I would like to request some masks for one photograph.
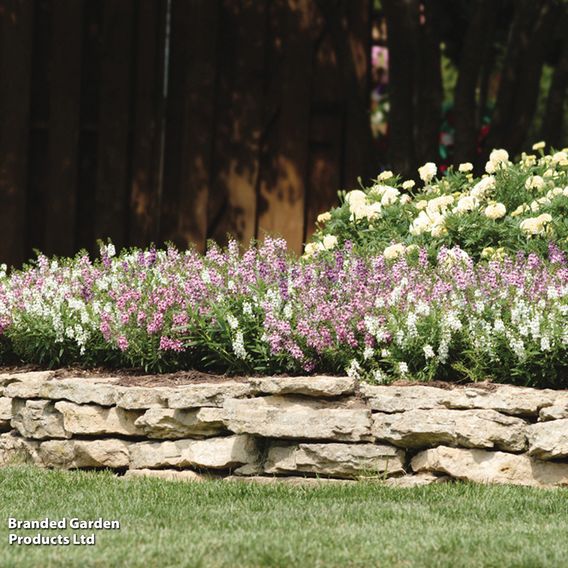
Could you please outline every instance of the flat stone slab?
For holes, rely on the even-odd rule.
[[[529,454],[540,459],[556,459],[568,457],[568,419],[560,419],[556,420],[532,424],[527,427],[527,433],[529,448]]]
[[[12,399],[7,397],[0,397],[0,423],[4,421],[9,423],[12,417]]]
[[[224,409],[213,407],[203,407],[195,409],[183,410],[164,408],[153,408],[149,409],[135,421],[135,426],[141,429],[148,438],[157,439],[178,439],[192,437],[205,437],[218,435],[226,430],[224,423]]]
[[[180,387],[171,390],[167,397],[168,407],[178,409],[184,409],[200,407],[222,407],[225,401],[234,398],[240,398],[254,394],[254,390],[251,384],[247,382],[225,381],[227,382],[198,384]]]
[[[55,409],[55,402],[47,400],[35,400],[13,399],[12,406],[13,416],[11,422],[12,427],[16,429],[22,437],[39,440],[44,439],[70,438],[71,434],[64,427],[62,414]]]
[[[135,424],[143,411],[130,411],[115,407],[104,407],[96,405],[80,405],[64,401],[55,402],[55,410],[61,414],[63,422],[64,431],[69,435],[119,435],[140,437],[144,436],[144,430]]]
[[[391,413],[401,412],[419,409],[482,409],[495,410],[506,414],[524,416],[537,416],[542,408],[567,399],[568,395],[567,391],[555,391],[547,389],[536,389],[506,385],[491,385],[491,387],[473,387],[445,389],[420,385],[412,386],[377,386],[361,384],[361,395],[367,399],[372,409],[380,412]]]
[[[377,440],[387,441],[397,446],[408,448],[421,448],[443,444],[471,448],[497,448],[515,452],[523,451],[527,446],[525,430],[527,425],[522,419],[501,414],[492,410],[464,410],[432,409],[430,410],[417,410],[391,414],[379,413],[373,414],[373,433]]]
[[[441,446],[423,451],[413,458],[411,464],[414,472],[434,472],[446,474],[454,478],[481,483],[491,483],[536,486],[568,486],[568,464],[547,462],[534,459],[526,454],[517,455],[497,451],[495,452],[483,450],[455,448]]]
[[[265,473],[272,474],[279,474],[295,472],[304,473],[312,473],[324,476],[346,478],[397,474],[404,473],[404,464],[405,452],[392,446],[369,444],[330,443],[326,444],[289,444],[275,443],[270,446],[264,468]]]
[[[0,434],[0,467],[25,463],[32,463],[37,465],[41,465],[41,461],[37,453],[40,442],[28,440],[18,435],[13,431],[8,433]]]
[[[44,466],[54,468],[69,469],[93,467],[126,468],[129,464],[129,442],[115,439],[103,439],[101,440],[53,440],[42,442],[39,446],[38,454]]]
[[[280,395],[293,394],[317,397],[335,397],[353,394],[355,391],[357,383],[354,378],[346,377],[316,376],[310,377],[269,377],[249,378],[250,383],[257,392],[264,394]]]
[[[544,421],[563,419],[568,418],[568,400],[564,401],[557,400],[553,405],[542,408],[539,413],[539,420]]]
[[[260,456],[256,442],[252,437],[243,435],[225,437],[211,438],[203,440],[187,440],[155,442],[143,442],[135,443],[130,446],[131,464],[131,469],[146,469],[191,467],[219,469],[227,469],[258,462]]]
[[[228,429],[236,433],[246,433],[271,438],[279,438],[344,441],[358,441],[371,440],[371,412],[362,405],[341,405],[337,403],[323,402],[295,396],[267,396],[257,398],[237,400],[227,400],[224,406],[226,413],[226,422]]]
[[[166,408],[168,405],[168,397],[171,393],[172,389],[165,387],[145,387],[131,386],[129,387],[117,387],[116,401],[116,405],[121,408],[129,410],[139,410],[155,408]]]
[[[114,377],[103,377],[89,378],[85,377],[54,379],[49,379],[41,374],[39,377],[33,377],[28,380],[23,380],[10,383],[5,389],[5,396],[28,399],[33,398],[56,400],[65,400],[79,404],[93,403],[103,406],[112,406],[116,403],[117,393],[117,387],[113,384],[119,379]]]

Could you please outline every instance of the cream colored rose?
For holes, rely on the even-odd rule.
[[[546,144],[543,140],[532,145],[532,150],[536,151],[545,148]]]
[[[456,211],[460,213],[475,210],[479,205],[479,201],[476,197],[472,196],[464,196],[459,199],[456,207]]]
[[[338,240],[336,236],[332,235],[325,235],[323,239],[323,246],[327,251],[336,247],[338,243]]]
[[[436,176],[437,170],[437,166],[432,162],[428,162],[419,168],[418,167],[418,172],[420,177],[424,183],[428,183]]]
[[[305,244],[304,255],[306,257],[314,256],[313,255],[317,250],[319,250],[318,245],[318,243],[312,242],[310,243]]]
[[[447,235],[448,232],[446,227],[442,224],[436,224],[432,227],[431,234],[433,237],[438,238]]]
[[[359,190],[353,190],[348,192],[345,197],[345,201],[350,205],[357,203],[366,203],[367,199],[366,195],[363,191]]]
[[[384,206],[395,204],[400,193],[398,189],[392,187],[388,187],[383,191],[381,199],[381,204]]]
[[[551,215],[546,213],[534,218],[530,218],[526,219],[520,223],[520,229],[524,232],[530,235],[536,235],[545,233],[546,225],[552,221]]]
[[[466,163],[461,163],[458,168],[459,172],[466,173],[471,172],[473,169],[473,164],[469,162],[464,162]]]
[[[497,165],[505,163],[509,161],[509,155],[507,151],[503,149],[494,149],[491,153],[489,157],[490,162],[497,166]]]
[[[317,222],[320,223],[324,223],[330,220],[331,218],[331,213],[329,212],[325,212],[317,216]]]
[[[525,188],[528,189],[540,189],[544,187],[545,186],[545,182],[543,178],[540,176],[537,175],[533,176],[529,176],[526,181],[525,184]]]
[[[485,216],[489,218],[494,220],[499,219],[505,216],[506,212],[506,206],[502,203],[494,203],[496,204],[491,204],[486,207],[484,211]]]
[[[475,184],[470,193],[473,197],[482,198],[491,190],[495,188],[495,177],[490,175],[483,178],[477,183]]]
[[[387,180],[393,177],[393,172],[391,171],[384,171],[378,176],[377,180],[382,181]]]
[[[383,252],[383,255],[386,259],[391,260],[395,259],[404,254],[406,249],[405,245],[401,243],[396,243],[398,244],[391,245],[385,248]]]
[[[407,180],[403,182],[402,187],[403,189],[408,190],[412,189],[415,185],[415,184],[414,180]]]

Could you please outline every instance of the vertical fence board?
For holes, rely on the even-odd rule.
[[[265,53],[267,2],[263,0],[225,0],[222,5],[222,21],[219,60],[216,137],[214,160],[214,181],[212,185],[216,200],[210,200],[209,214],[210,222],[208,235],[219,242],[225,242],[228,233],[234,235],[246,244],[255,236],[256,224],[257,195],[263,104],[264,77],[266,60]]]
[[[75,251],[76,195],[77,189],[77,157],[79,132],[80,102],[83,0],[56,0],[52,5],[50,96],[48,170],[47,178],[44,182],[46,195],[44,251],[48,253],[63,255],[72,255]]]
[[[95,219],[95,201],[97,177],[97,155],[98,137],[97,126],[99,110],[100,56],[102,17],[102,3],[98,0],[84,0],[81,82],[80,91],[80,127],[78,153],[78,170],[76,204],[76,215],[77,219],[75,240],[78,248],[83,248],[90,251],[94,251]]]
[[[313,82],[310,123],[310,145],[309,178],[306,205],[306,230],[305,241],[313,234],[318,214],[328,210],[337,202],[337,192],[341,184],[341,166],[344,123],[344,92],[337,63],[337,57],[328,33],[323,31],[314,59]]]
[[[261,239],[265,233],[276,233],[287,239],[290,249],[297,252],[301,251],[304,234],[305,195],[307,175],[311,77],[314,40],[310,32],[315,16],[315,5],[312,0],[301,0],[295,3],[279,0],[271,3],[271,38],[273,43],[270,67],[272,74],[265,115],[266,143],[263,150],[258,221],[258,235]]]
[[[33,4],[32,0],[0,0],[0,194],[0,226],[2,230],[2,237],[0,241],[0,261],[12,265],[18,264],[23,260],[25,232],[26,182],[26,167],[28,148],[30,87],[32,40]]]
[[[344,65],[344,73],[351,75],[350,80],[346,81],[347,90],[346,95],[347,111],[345,137],[345,174],[344,183],[348,186],[355,188],[357,177],[361,176],[365,182],[371,174],[377,174],[372,170],[370,121],[368,111],[370,76],[371,22],[371,0],[346,0],[346,17],[348,48]]]
[[[132,174],[130,196],[129,244],[143,246],[158,239],[160,194],[161,138],[163,103],[163,89],[166,5],[166,0],[140,0],[136,34],[136,70],[132,151]]]
[[[26,211],[25,222],[24,259],[26,260],[33,256],[33,250],[44,250],[45,241],[46,203],[46,181],[49,171],[48,141],[50,89],[52,6],[53,0],[36,0],[34,4],[32,54],[31,60],[29,132],[28,144],[26,186]]]
[[[99,102],[97,183],[95,202],[95,238],[105,239],[109,237],[119,246],[126,244],[128,191],[130,124],[133,25],[136,18],[133,0],[103,0],[103,21],[101,55],[101,72]]]
[[[217,43],[219,4],[218,0],[172,0],[172,21],[170,53],[169,93],[167,107],[164,185],[162,196],[162,209],[161,232],[163,240],[171,240],[180,246],[186,246],[192,242],[202,251],[205,247],[211,163],[215,110],[215,85],[217,66]]]

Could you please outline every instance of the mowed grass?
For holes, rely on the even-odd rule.
[[[182,567],[315,566],[455,567],[564,566],[568,561],[568,491],[460,484],[449,484],[398,490],[370,483],[352,485],[298,488],[281,485],[265,486],[228,482],[177,483],[151,479],[121,480],[106,472],[68,472],[46,471],[28,467],[0,468],[0,566]],[[96,546],[8,546],[8,516],[24,520],[47,518],[56,519],[64,517],[119,519],[120,531],[97,531]],[[35,535],[37,531],[17,531],[21,535]],[[40,531],[44,534],[55,534],[59,531]]]

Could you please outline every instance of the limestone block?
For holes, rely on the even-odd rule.
[[[136,420],[140,417],[141,411],[126,410],[115,407],[104,407],[96,405],[80,405],[64,401],[55,402],[55,409],[61,414],[65,431],[70,435],[103,435],[144,436],[144,430],[135,425]]]
[[[249,383],[232,381],[215,383],[201,383],[192,385],[177,387],[168,395],[168,407],[178,409],[202,407],[222,407],[225,400],[243,397],[253,394],[253,388]]]
[[[8,433],[0,434],[0,467],[24,463],[32,463],[37,465],[41,464],[37,451],[40,442],[25,439],[18,435],[13,431]]]
[[[353,394],[356,387],[356,379],[348,377],[316,376],[307,377],[255,377],[250,379],[250,383],[257,392],[265,394],[279,395],[292,394],[302,395],[314,397],[334,397]]]
[[[117,406],[121,408],[134,410],[167,407],[167,400],[172,390],[166,387],[140,387],[133,386],[129,387],[117,387],[117,396],[116,402]]]
[[[371,412],[362,405],[353,404],[349,405],[312,400],[300,397],[265,396],[265,397],[239,400],[227,400],[224,407],[226,411],[226,422],[229,429],[236,433],[247,433],[272,438],[282,438],[314,440],[351,441],[371,440]]]
[[[65,430],[61,413],[55,407],[55,402],[44,400],[35,400],[13,399],[12,406],[13,416],[11,421],[12,427],[16,429],[20,435],[26,438],[37,439],[60,438],[68,438],[72,435]]]
[[[471,386],[463,388],[445,389],[420,385],[402,386],[377,386],[361,384],[361,392],[364,398],[368,400],[372,410],[389,413],[420,409],[483,409],[499,411],[505,414],[525,416],[536,416],[541,408],[551,405],[555,401],[566,397],[566,392],[549,390],[520,387],[509,385],[493,385],[489,388]]]
[[[540,459],[555,459],[568,457],[568,418],[532,424],[527,427],[527,433],[529,448],[529,454]]]
[[[34,376],[27,380],[23,380],[10,383],[5,389],[5,396],[17,398],[38,398],[54,400],[66,400],[80,404],[92,403],[104,406],[111,406],[115,404],[117,393],[114,383],[119,379],[111,377],[97,377],[93,378],[83,377],[56,379],[50,379],[43,374],[39,376]]]
[[[545,462],[532,458],[526,454],[519,455],[506,453],[474,449],[465,449],[440,446],[436,448],[425,450],[414,457],[411,463],[414,472],[436,472],[446,474],[454,478],[482,483],[493,483],[538,486],[568,486],[568,464]]]
[[[256,442],[252,437],[243,435],[225,437],[211,438],[203,440],[186,440],[154,442],[139,442],[130,446],[131,469],[145,469],[193,467],[219,469],[228,469],[259,461],[259,454]]]
[[[45,466],[63,469],[69,469],[93,467],[126,468],[129,463],[129,442],[115,439],[103,439],[99,440],[51,440],[40,443],[38,455]]]
[[[0,431],[3,431],[11,429],[12,407],[12,399],[7,397],[0,397]]]
[[[335,443],[319,444],[290,444],[274,443],[269,449],[264,469],[267,474],[280,474],[293,472],[312,473],[324,476],[346,478],[397,474],[404,473],[404,451],[388,445]]]
[[[225,430],[223,419],[224,413],[223,409],[212,407],[205,407],[196,409],[184,410],[161,408],[151,408],[136,420],[135,425],[143,430],[148,438],[159,439],[175,439],[193,437],[204,437],[217,435]]]
[[[404,448],[420,448],[443,444],[471,448],[496,448],[519,452],[526,448],[526,424],[522,419],[501,414],[491,410],[464,410],[433,409],[429,410],[417,410],[391,414],[378,413],[373,415],[373,433],[378,440],[383,440]]]

